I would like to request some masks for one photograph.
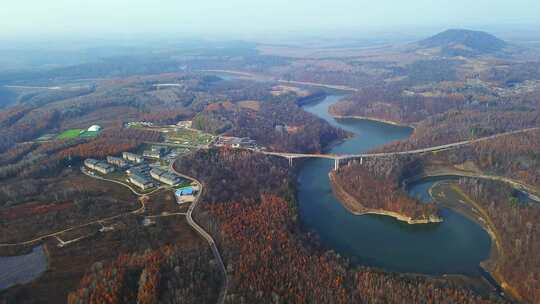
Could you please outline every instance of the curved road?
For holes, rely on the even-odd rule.
[[[0,247],[8,247],[25,245],[29,245],[47,238],[51,237],[55,237],[64,233],[70,231],[81,228],[98,223],[115,219],[129,214],[138,214],[144,212],[146,206],[143,197],[164,189],[165,188],[159,188],[149,193],[143,194],[138,192],[129,185],[116,180],[108,179],[93,175],[89,174],[81,166],[81,172],[87,176],[93,178],[105,181],[116,183],[128,188],[136,195],[140,198],[138,200],[140,205],[137,209],[108,217],[99,219],[79,225],[70,227],[59,231],[36,237],[30,240],[14,243],[0,243]]]
[[[205,239],[209,244],[215,258],[218,262],[224,277],[224,284],[220,293],[218,297],[218,303],[223,304],[226,296],[229,283],[227,272],[221,256],[215,242],[210,234],[207,232],[194,221],[192,217],[193,210],[194,210],[199,202],[201,197],[204,190],[203,185],[201,182],[194,178],[183,174],[177,171],[174,166],[174,160],[170,165],[170,170],[179,176],[185,179],[190,180],[194,182],[198,185],[199,189],[199,193],[194,202],[190,206],[186,214],[186,218],[189,225]]]

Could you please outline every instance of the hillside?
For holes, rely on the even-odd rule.
[[[419,48],[426,48],[430,49],[435,48],[440,49],[441,54],[451,56],[472,56],[495,53],[501,51],[509,45],[506,42],[486,32],[458,29],[450,29],[418,42]]]

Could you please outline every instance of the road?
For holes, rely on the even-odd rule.
[[[202,183],[196,179],[178,172],[174,166],[174,162],[171,162],[169,167],[172,172],[185,179],[190,180],[198,185],[199,189],[199,193],[194,202],[190,206],[186,214],[186,218],[189,225],[205,239],[209,244],[215,258],[218,262],[224,277],[224,283],[221,291],[218,297],[218,304],[223,304],[226,296],[229,283],[227,272],[221,256],[215,242],[210,234],[201,227],[193,220],[192,215],[193,212],[199,202],[204,190]]]
[[[442,171],[433,172],[429,172],[423,175],[417,176],[411,179],[404,181],[405,184],[409,184],[425,178],[436,177],[444,177],[449,176],[466,177],[496,181],[505,183],[511,185],[515,189],[519,190],[526,194],[529,199],[538,203],[540,203],[540,197],[537,189],[520,181],[506,177],[502,176],[471,172],[464,171],[443,169]]]
[[[122,185],[123,186],[127,188],[133,193],[138,196],[147,196],[164,189],[171,188],[162,186],[155,189],[147,193],[141,193],[136,190],[128,184],[117,180],[104,178],[97,175],[93,175],[89,173],[83,168],[85,167],[81,167],[81,172],[87,176],[96,179],[111,182]]]
[[[81,172],[86,175],[90,177],[119,184],[120,184],[130,189],[133,193],[139,197],[139,201],[140,205],[137,209],[116,215],[99,219],[79,225],[73,226],[59,231],[36,237],[30,240],[14,243],[1,243],[0,247],[11,247],[16,246],[29,245],[45,239],[52,237],[56,237],[66,232],[85,227],[90,225],[97,224],[101,222],[108,221],[130,214],[139,214],[145,211],[146,208],[145,203],[143,198],[147,195],[151,194],[162,189],[163,188],[158,188],[150,193],[144,194],[139,193],[132,188],[128,185],[118,181],[114,180],[107,179],[97,176],[91,175],[86,172],[81,167]]]
[[[96,220],[79,225],[70,227],[59,231],[37,237],[33,239],[26,241],[14,243],[4,243],[0,244],[0,247],[11,247],[16,246],[29,245],[45,239],[51,237],[56,237],[66,232],[85,227],[90,225],[97,224],[101,222],[108,221],[130,214],[135,214],[140,213],[140,210],[144,210],[145,206],[143,200],[139,200],[142,206],[135,210],[128,212],[109,217]]]
[[[378,153],[371,153],[347,155],[327,154],[305,154],[295,153],[277,152],[257,151],[264,154],[282,157],[290,159],[295,158],[322,158],[338,160],[343,160],[357,158],[371,158],[386,157],[400,155],[404,155],[419,154],[447,150],[480,142],[495,139],[501,137],[534,131],[540,130],[540,127],[534,127],[525,129],[507,132],[476,139],[436,146],[425,148],[406,151]]]

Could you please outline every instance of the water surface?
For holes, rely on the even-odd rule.
[[[47,268],[47,259],[42,245],[33,248],[31,253],[25,255],[5,257],[0,257],[0,290],[3,290],[17,284],[23,284],[31,282],[45,272]]]
[[[456,273],[478,275],[479,263],[489,256],[491,242],[489,236],[480,226],[461,215],[449,209],[442,209],[441,214],[444,219],[444,223],[420,225],[409,225],[389,217],[373,215],[356,216],[347,211],[333,195],[329,182],[328,173],[333,167],[333,161],[322,159],[313,159],[305,162],[300,171],[298,195],[301,219],[304,226],[318,234],[323,245],[350,259],[354,264],[378,267],[390,271],[432,274]],[[404,139],[411,135],[412,129],[373,121],[352,119],[335,119],[328,114],[328,107],[340,98],[337,96],[329,96],[319,103],[304,106],[304,109],[326,120],[331,124],[354,133],[356,136],[331,149],[328,153],[349,154],[364,152],[395,140]],[[431,180],[413,185],[408,189],[412,194],[420,196],[428,204],[430,199],[427,190],[435,181]]]

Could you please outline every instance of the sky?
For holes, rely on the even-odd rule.
[[[352,30],[373,30],[382,29],[397,30],[401,28],[434,27],[468,28],[489,25],[514,24],[539,24],[540,1],[535,0],[348,0],[145,0],[3,0],[0,9],[0,38],[93,35],[91,36],[153,34],[173,34],[256,35],[260,33],[279,32],[283,33]]]

